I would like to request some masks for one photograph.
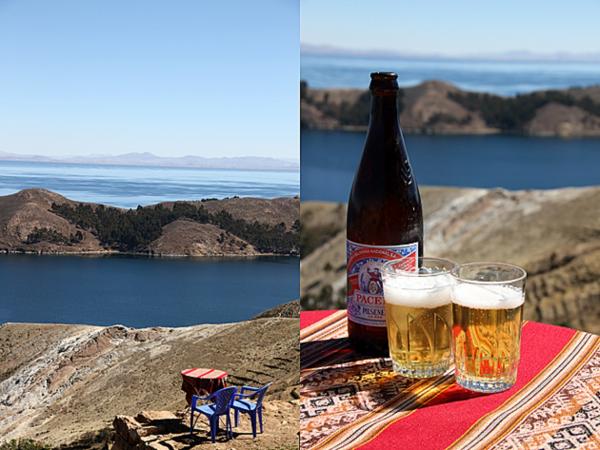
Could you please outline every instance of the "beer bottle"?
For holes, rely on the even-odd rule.
[[[347,295],[348,331],[352,346],[363,354],[388,356],[382,281],[379,269],[385,261],[407,257],[406,262],[415,268],[419,257],[423,252],[423,232],[422,209],[419,191],[413,175],[399,123],[397,105],[399,88],[396,73],[371,73],[371,103],[370,122],[361,160],[355,175],[348,203],[347,218]]]

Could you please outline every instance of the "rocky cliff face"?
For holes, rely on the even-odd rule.
[[[470,134],[521,133],[530,135],[570,137],[579,136],[600,136],[600,86],[554,91],[542,91],[519,97],[502,97],[494,95],[469,93],[443,81],[427,81],[418,85],[401,89],[400,96],[400,122],[404,131],[408,133],[439,134]],[[327,130],[367,130],[370,98],[368,90],[350,89],[314,89],[304,86],[301,92],[301,124],[303,128]]]
[[[278,433],[279,448],[293,445],[296,439],[298,410],[296,402],[299,364],[298,319],[271,317],[230,324],[203,325],[181,328],[161,328],[133,329],[120,326],[105,327],[40,324],[5,324],[0,326],[0,442],[14,438],[30,438],[54,445],[70,443],[100,430],[111,429],[114,417],[121,414],[133,416],[143,410],[162,410],[177,411],[186,409],[185,395],[180,389],[181,383],[180,370],[191,367],[214,367],[228,371],[230,384],[239,385],[243,384],[260,385],[273,381],[267,401],[273,434]],[[272,423],[277,421],[289,424],[278,428]]]
[[[447,257],[458,262],[492,260],[511,262],[523,266],[528,272],[525,318],[572,327],[600,334],[600,187],[535,191],[518,191],[446,188],[421,188],[425,223],[425,255]],[[303,308],[345,307],[345,207],[327,203],[306,202],[301,205],[302,241],[311,243],[301,261],[301,292]],[[311,235],[320,233],[327,228],[331,237],[323,242]]]

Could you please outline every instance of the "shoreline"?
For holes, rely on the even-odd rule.
[[[600,141],[600,135],[565,136],[548,134],[546,135],[533,135],[525,133],[494,131],[468,133],[460,131],[454,132],[450,131],[440,132],[432,132],[428,130],[417,131],[412,129],[408,131],[402,129],[403,136],[428,136],[437,137],[475,137],[488,136],[514,138],[541,139],[548,139],[546,140],[557,139],[563,141],[581,140]],[[338,128],[301,128],[300,132],[313,132],[334,133],[338,132],[345,133],[350,133],[365,134],[368,130],[368,126],[342,126]],[[402,127],[402,123],[399,125]]]
[[[248,172],[297,172],[301,166],[285,168],[229,168],[189,166],[182,165],[136,164],[125,164],[94,162],[78,162],[55,160],[47,160],[49,161],[30,159],[12,159],[0,157],[0,162],[20,163],[41,164],[67,165],[78,166],[97,166],[118,167],[133,168],[156,169],[174,169],[189,170],[212,171],[225,171]]]
[[[144,257],[150,259],[156,258],[157,259],[163,258],[168,259],[217,258],[233,258],[248,259],[264,257],[295,257],[299,258],[300,254],[259,253],[250,255],[248,254],[230,254],[208,255],[163,254],[151,254],[143,252],[124,252],[108,250],[104,251],[82,251],[78,252],[50,251],[43,251],[11,250],[1,249],[0,255],[20,255],[43,256],[79,256],[83,257],[88,256],[92,257],[117,256]]]
[[[7,326],[17,326],[54,327],[58,326],[63,327],[84,327],[100,329],[114,328],[117,329],[124,329],[128,331],[164,331],[168,332],[172,330],[184,330],[191,329],[195,327],[206,326],[231,326],[257,320],[284,319],[289,320],[299,320],[298,318],[292,317],[252,317],[239,321],[217,322],[205,322],[179,326],[157,325],[152,325],[139,327],[126,325],[119,323],[108,325],[85,323],[55,322],[24,322],[14,321],[0,322],[0,328]]]
[[[178,325],[174,326],[164,325],[152,325],[136,327],[119,323],[113,323],[109,325],[84,323],[56,322],[28,322],[12,321],[0,322],[0,329],[7,326],[47,326],[51,327],[55,326],[68,327],[88,327],[100,329],[113,328],[123,328],[129,331],[160,331],[183,330],[201,326],[218,326],[235,325],[252,321],[274,319],[282,319],[299,320],[299,315],[300,308],[298,299],[285,302],[278,303],[259,313],[249,318],[237,321],[215,322],[208,322],[196,323],[188,325]],[[286,315],[281,315],[282,310]]]

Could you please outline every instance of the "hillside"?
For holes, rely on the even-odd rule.
[[[299,344],[297,318],[270,317],[236,323],[175,328],[132,329],[120,326],[104,327],[43,324],[5,324],[0,326],[0,443],[15,438],[30,438],[54,445],[71,443],[85,437],[89,440],[96,436],[110,437],[113,419],[118,415],[134,416],[143,410],[185,411],[185,395],[181,390],[180,371],[190,367],[215,367],[229,372],[228,383],[235,385],[260,385],[273,381],[265,406],[266,433],[256,440],[253,448],[292,448],[297,441]],[[241,445],[238,438],[233,444]]]
[[[562,189],[542,191],[517,191],[426,187],[421,189],[425,226],[425,255],[447,257],[458,262],[489,260],[504,261],[522,265],[528,272],[525,318],[538,321],[568,326],[600,334],[600,187]],[[301,207],[302,235],[301,286],[302,307],[310,309],[317,308],[345,307],[345,205],[304,201]]]
[[[510,97],[463,91],[448,83],[440,81],[427,81],[418,85],[401,89],[399,97],[400,123],[405,133],[444,134],[477,134],[516,133],[536,136],[587,137],[600,137],[600,86],[585,88],[575,88],[557,91],[542,91]],[[308,129],[341,130],[366,130],[369,115],[370,95],[367,90],[351,89],[312,89],[304,82],[301,87],[301,127]]]
[[[75,202],[55,193],[41,189],[27,189],[11,195],[0,197],[0,252],[67,253],[103,253],[120,252],[170,256],[248,256],[264,254],[298,254],[297,226],[299,198],[283,198],[269,199],[247,198],[214,199],[186,202],[169,202],[128,210],[93,204]]]

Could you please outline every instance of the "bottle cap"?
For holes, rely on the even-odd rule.
[[[397,74],[393,72],[372,72],[371,75],[371,82],[369,88],[374,95],[392,95],[396,93],[399,89],[397,81]]]

